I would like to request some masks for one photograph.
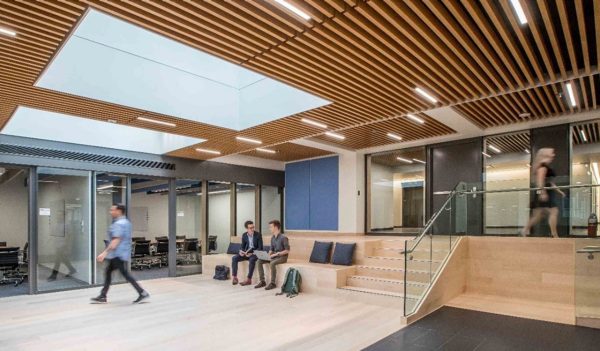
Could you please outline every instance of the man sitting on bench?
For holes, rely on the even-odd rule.
[[[271,250],[269,251],[270,261],[264,261],[260,259],[258,261],[258,268],[260,280],[259,284],[254,287],[257,288],[261,288],[266,286],[263,264],[267,263],[270,265],[271,279],[270,284],[264,290],[270,290],[276,288],[276,266],[279,264],[286,263],[287,261],[290,248],[289,241],[287,237],[281,233],[281,224],[278,220],[274,220],[268,223],[270,230],[273,235],[271,238]]]
[[[237,272],[238,270],[238,262],[242,261],[249,260],[249,266],[247,279],[240,283],[241,287],[252,284],[252,278],[255,266],[258,259],[256,255],[252,252],[255,250],[263,250],[263,242],[261,234],[253,229],[256,227],[252,221],[246,221],[244,225],[247,231],[242,236],[242,242],[241,249],[238,254],[234,255],[232,258],[232,284],[234,285],[238,284]]]

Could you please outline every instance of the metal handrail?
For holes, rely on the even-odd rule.
[[[497,193],[528,191],[546,190],[561,189],[585,188],[594,187],[600,187],[600,184],[580,184],[578,185],[566,185],[546,187],[526,188],[503,189],[493,190],[474,190],[458,191],[459,193],[464,194],[470,195],[474,194]]]

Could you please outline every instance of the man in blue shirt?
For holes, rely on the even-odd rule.
[[[108,261],[106,266],[104,286],[99,296],[91,299],[92,302],[101,303],[107,302],[107,295],[112,279],[112,272],[118,269],[125,279],[135,288],[139,295],[137,299],[132,302],[138,303],[150,296],[136,281],[131,275],[128,270],[128,265],[131,255],[132,225],[125,215],[126,208],[123,204],[112,205],[110,211],[113,221],[108,232],[108,244],[106,248],[97,258],[98,262]]]

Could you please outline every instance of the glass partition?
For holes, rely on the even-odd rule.
[[[201,204],[201,181],[195,180],[177,180],[177,201],[176,218],[177,260],[176,273],[178,276],[192,274],[201,273],[201,259],[200,255],[202,242],[201,233],[202,227]]]
[[[370,233],[416,233],[424,226],[425,190],[425,171],[426,161],[425,148],[417,148],[376,154],[368,156],[369,211],[368,218],[368,228]]]
[[[207,251],[209,254],[216,253],[225,253],[230,243],[231,231],[231,184],[228,182],[209,181],[208,188],[208,236]]]
[[[281,221],[282,208],[281,208],[283,189],[278,187],[272,186],[261,186],[261,221],[260,230],[263,235],[270,235],[269,231],[269,227],[268,223],[273,220],[277,220]]]
[[[236,235],[240,235],[246,231],[244,224],[248,220],[256,222],[256,185],[238,183],[236,186]]]
[[[93,265],[91,247],[92,240],[90,231],[91,193],[91,172],[46,168],[38,168],[38,210],[37,274],[38,290],[44,291],[86,286],[91,284],[91,274]]]

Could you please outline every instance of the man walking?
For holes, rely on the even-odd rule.
[[[232,257],[232,284],[234,285],[238,284],[237,271],[238,273],[238,263],[242,261],[249,260],[248,274],[246,280],[240,283],[241,287],[252,284],[252,278],[255,266],[258,259],[253,250],[263,250],[263,242],[261,234],[255,230],[255,224],[251,221],[246,221],[245,224],[246,231],[242,236],[241,251]]]
[[[106,248],[97,258],[98,263],[108,259],[106,267],[104,286],[99,296],[91,299],[92,302],[101,303],[107,302],[107,295],[112,279],[112,272],[118,269],[125,279],[135,288],[139,295],[133,303],[139,303],[150,296],[136,281],[129,272],[127,266],[131,256],[132,224],[125,216],[126,208],[123,204],[112,205],[110,211],[113,221],[108,232],[108,244]]]
[[[265,290],[270,290],[276,288],[276,266],[287,262],[290,247],[288,238],[281,233],[281,224],[278,220],[269,221],[269,227],[272,234],[271,241],[271,248],[269,252],[271,260],[269,261],[258,260],[258,268],[260,280],[259,284],[254,287],[259,288],[266,287]],[[264,263],[269,263],[271,275],[270,284],[266,286],[265,278],[265,274],[263,266]]]

